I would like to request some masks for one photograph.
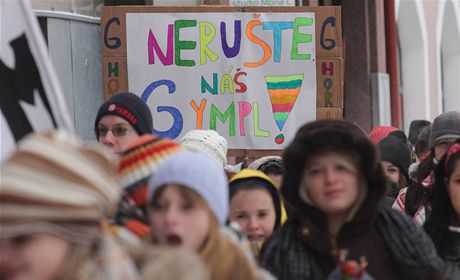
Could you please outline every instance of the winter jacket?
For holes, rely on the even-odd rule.
[[[406,197],[408,189],[408,187],[401,189],[397,197],[392,206],[392,208],[402,213],[406,213]],[[425,223],[426,217],[426,212],[425,205],[421,204],[417,209],[413,216],[413,220],[417,225],[421,226]]]
[[[445,263],[438,255],[429,237],[407,217],[391,209],[380,207],[376,218],[370,227],[362,227],[360,231],[350,232],[345,224],[337,240],[337,248],[347,248],[354,259],[359,258],[362,252],[369,262],[368,273],[376,279],[433,279],[445,277],[445,279],[460,279],[460,270],[454,265]],[[325,279],[334,268],[336,263],[334,255],[334,244],[321,236],[322,232],[307,219],[295,218],[288,220],[266,245],[261,261],[263,266],[280,280],[313,279]]]
[[[435,243],[438,247],[438,253],[444,260],[455,263],[460,269],[460,227],[450,226],[444,230],[441,240],[435,240]]]
[[[381,202],[387,189],[387,181],[380,164],[380,158],[375,147],[361,130],[349,122],[321,120],[307,124],[300,128],[295,137],[283,153],[283,162],[286,168],[281,190],[285,199],[288,221],[266,243],[261,256],[261,264],[276,277],[281,280],[312,279],[325,279],[341,264],[366,258],[368,265],[365,272],[375,279],[443,279],[460,279],[460,272],[456,266],[447,264],[438,256],[431,240],[422,229],[413,223],[409,218],[394,210],[382,206]],[[360,185],[361,191],[353,206],[348,213],[347,219],[334,238],[329,233],[327,215],[313,203],[301,195],[300,187],[304,187],[305,169],[308,163],[317,156],[328,153],[335,153],[348,158],[354,163],[360,180],[365,186]],[[363,273],[366,261],[359,262],[359,270]],[[345,249],[349,251],[344,263],[341,258]]]

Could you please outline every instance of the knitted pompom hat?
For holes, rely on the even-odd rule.
[[[184,148],[194,151],[202,153],[208,155],[218,162],[223,168],[227,163],[227,140],[223,137],[213,130],[207,130],[195,129],[197,130],[192,130],[187,133],[181,138],[180,142]]]
[[[371,131],[369,134],[369,138],[374,144],[378,144],[382,139],[388,136],[388,134],[399,129],[396,128],[391,126],[375,126]]]
[[[134,185],[138,182],[150,177],[156,172],[160,164],[169,156],[183,149],[181,145],[169,139],[155,136],[151,134],[146,134],[130,143],[130,144],[125,152],[120,156],[119,171],[122,188],[128,188]]]
[[[167,184],[177,184],[195,191],[208,205],[219,223],[224,224],[227,219],[229,208],[228,182],[223,168],[219,165],[210,157],[200,153],[191,151],[182,151],[168,157],[159,168],[157,172],[149,181],[149,198],[148,196],[149,205],[158,190],[163,186]]]
[[[152,133],[153,127],[153,119],[150,110],[145,102],[138,96],[129,92],[119,93],[113,96],[99,107],[95,121],[95,129],[96,129],[102,117],[106,115],[115,115],[121,117],[127,121],[136,131],[140,135]],[[96,134],[96,138],[99,139],[99,135]]]
[[[430,139],[430,149],[434,148],[436,142],[440,140],[449,138],[458,139],[460,138],[460,112],[456,111],[452,111],[441,114],[434,119],[431,132]]]

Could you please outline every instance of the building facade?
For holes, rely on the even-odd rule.
[[[392,125],[407,131],[412,120],[417,119],[433,120],[440,113],[453,110],[460,111],[460,2],[455,0],[297,0],[286,2],[290,5],[340,5],[342,9],[342,24],[345,47],[344,102],[344,118],[357,123],[368,132],[374,125]],[[76,124],[84,134],[84,138],[91,137],[85,124],[91,116],[86,113],[93,110],[95,98],[89,98],[88,103],[75,106],[74,102],[87,102],[82,98],[77,98],[78,92],[84,92],[89,96],[95,93],[97,100],[102,99],[102,88],[97,91],[102,75],[97,68],[101,50],[94,46],[99,41],[100,35],[95,26],[103,4],[119,4],[130,1],[116,0],[31,0],[43,23],[43,31],[47,33],[51,56],[58,69],[63,69],[60,77],[66,88],[79,89],[67,98],[72,107],[76,108],[75,118]],[[229,5],[229,0],[194,0],[186,1],[166,0],[135,0],[151,5]],[[62,20],[67,21],[69,28],[73,28],[86,21],[83,32],[95,37],[88,40],[92,43],[93,51],[84,47],[81,41],[72,40],[72,33],[58,33],[66,25],[60,25]],[[84,54],[83,60],[62,57],[73,53],[66,53],[59,47],[60,41],[67,42],[71,50],[82,50]],[[75,23],[75,18],[59,15],[60,11],[85,15]],[[69,82],[71,76],[94,80],[71,87],[69,83],[82,83],[77,79]],[[88,63],[84,67],[70,69],[69,61]],[[77,71],[84,71],[89,64],[93,64],[91,75],[85,75]],[[82,106],[90,109],[81,111]],[[83,112],[80,117],[78,110]],[[92,16],[88,20],[85,16]],[[251,2],[237,1],[239,3]]]

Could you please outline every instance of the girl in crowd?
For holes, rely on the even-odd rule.
[[[434,279],[439,276],[454,280],[460,277],[458,268],[449,266],[438,256],[430,239],[423,231],[403,215],[390,209],[379,206],[379,202],[384,195],[386,182],[376,149],[360,128],[348,122],[336,120],[323,120],[309,123],[300,128],[295,137],[283,153],[283,160],[286,170],[281,190],[287,206],[289,218],[267,243],[261,257],[262,265],[279,279],[326,279],[331,273],[335,274],[340,269],[347,277],[365,275],[378,279]],[[346,256],[356,265],[349,267]]]
[[[248,257],[245,252],[223,234],[220,229],[227,219],[229,205],[228,200],[228,186],[227,179],[222,166],[217,164],[213,159],[205,155],[190,151],[184,151],[171,156],[160,166],[155,176],[152,177],[149,183],[149,196],[148,207],[149,219],[153,234],[153,242],[160,245],[177,246],[184,246],[198,252],[210,271],[211,279],[258,279],[258,271],[254,263]]]
[[[118,167],[119,174],[122,187],[122,194],[117,213],[115,217],[115,224],[122,226],[116,228],[119,232],[120,239],[124,241],[133,240],[138,243],[141,240],[148,237],[150,233],[150,228],[148,223],[146,207],[148,192],[148,181],[150,177],[154,175],[162,162],[169,156],[177,152],[183,150],[181,146],[172,140],[165,138],[155,136],[151,134],[144,134],[129,144],[125,152],[120,155],[120,161]],[[122,231],[127,229],[128,233]]]
[[[460,267],[460,142],[457,142],[450,147],[444,158],[439,164],[435,171],[435,181],[428,202],[432,207],[432,211],[423,227],[432,239],[440,256],[446,260],[454,262]]]
[[[410,165],[409,170],[409,176],[412,180],[416,177],[416,173],[419,165],[420,164],[420,160],[426,157],[426,155],[430,153],[430,149],[429,145],[431,130],[431,125],[430,125],[423,128],[418,135],[417,138],[416,142],[414,144],[415,161]]]
[[[229,221],[238,223],[243,232],[247,237],[251,245],[252,252],[257,256],[264,241],[271,236],[274,231],[281,225],[281,202],[279,193],[272,180],[265,174],[256,170],[244,169],[230,179],[230,214]]]
[[[438,164],[441,159],[445,154],[447,150],[456,140],[460,138],[460,112],[455,111],[451,111],[442,114],[434,119],[430,136],[430,148],[431,152],[422,160],[417,169],[415,179],[415,183],[406,188],[403,188],[399,193],[392,207],[397,210],[405,213],[412,217],[417,224],[424,225],[427,210],[426,200],[430,189],[430,184],[433,183],[433,170]]]
[[[85,146],[79,140],[61,132],[49,133],[29,136],[20,142],[14,155],[1,168],[0,193],[0,279],[10,280],[29,279],[41,280],[62,279],[75,279],[79,280],[96,279],[137,279],[137,273],[131,260],[117,244],[110,233],[107,218],[114,213],[120,187],[117,181],[115,161],[110,152]]]
[[[408,171],[411,160],[411,154],[408,145],[400,138],[391,134],[379,142],[377,146],[380,152],[382,166],[386,177],[390,183],[391,188],[388,194],[389,200],[389,208],[392,205],[400,190],[408,185],[409,179]]]

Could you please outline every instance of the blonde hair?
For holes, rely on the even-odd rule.
[[[249,258],[247,254],[232,241],[225,236],[220,230],[220,226],[215,216],[203,198],[194,191],[186,187],[181,187],[179,190],[184,199],[191,202],[193,204],[206,209],[208,213],[210,221],[210,227],[207,237],[198,252],[201,257],[209,269],[211,279],[232,280],[246,279],[248,280],[257,279],[257,275],[258,271],[254,261]],[[152,204],[159,198],[166,186],[162,186],[156,193],[152,200]],[[155,238],[153,234],[154,243]]]

